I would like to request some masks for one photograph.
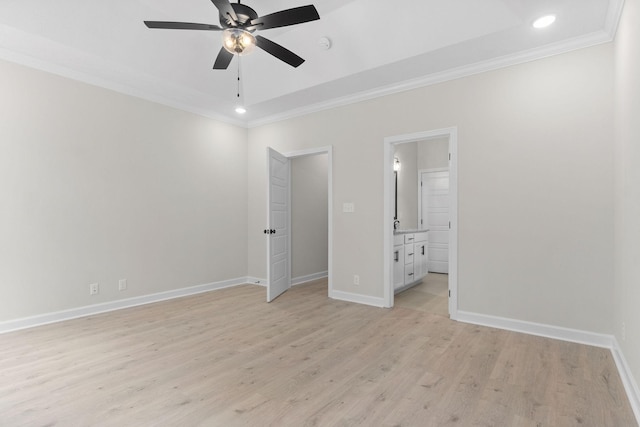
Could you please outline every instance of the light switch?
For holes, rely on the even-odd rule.
[[[354,203],[343,203],[343,212],[346,213],[353,213],[355,212],[355,208]]]

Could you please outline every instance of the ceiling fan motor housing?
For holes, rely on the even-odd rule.
[[[220,25],[224,28],[234,28],[236,27],[243,28],[248,26],[252,20],[257,19],[258,15],[255,10],[248,6],[240,3],[231,3],[231,7],[232,7],[238,19],[235,21],[228,15],[224,15],[220,12]],[[253,32],[257,28],[248,28],[247,31]]]

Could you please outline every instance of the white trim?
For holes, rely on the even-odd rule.
[[[620,19],[622,15],[624,4],[624,0],[610,0],[609,5],[607,16],[605,22],[604,30],[609,36],[613,41],[615,38]]]
[[[338,300],[362,304],[377,307],[385,307],[385,302],[383,298],[368,296],[369,295],[356,294],[348,292],[333,290],[328,297]]]
[[[393,146],[397,144],[422,141],[432,139],[447,137],[449,141],[449,151],[451,158],[449,162],[450,198],[449,218],[451,222],[451,227],[449,233],[449,269],[448,284],[450,293],[448,310],[451,319],[457,320],[458,306],[458,279],[457,275],[458,261],[457,257],[458,239],[457,229],[458,224],[457,149],[457,127],[450,127],[441,129],[394,136],[384,138],[383,145],[383,172],[384,176],[383,189],[384,196],[383,231],[383,295],[384,307],[393,307],[394,303],[393,274],[392,268],[393,236],[393,203],[392,199],[393,193]]]
[[[624,387],[631,406],[637,421],[640,425],[640,388],[634,378],[631,370],[618,343],[617,339],[613,336],[613,345],[611,351]]]
[[[291,285],[294,286],[310,282],[316,280],[329,277],[328,276],[328,271],[322,271],[324,272],[320,272],[303,276],[296,277],[291,279]]]
[[[318,103],[298,108],[247,122],[247,128],[254,128],[268,124],[322,111],[428,86],[525,63],[609,42],[614,39],[621,11],[623,0],[612,0],[613,6],[609,9],[614,11],[607,15],[607,27],[603,30],[570,39],[521,52],[451,69],[405,81]]]
[[[550,325],[469,312],[463,311],[458,311],[458,321],[478,325],[560,340],[609,349],[611,353],[636,419],[640,425],[640,389],[627,362],[615,336],[606,334],[602,334]]]
[[[247,128],[248,122],[233,117],[217,113],[208,109],[193,106],[128,84],[97,76],[46,60],[40,59],[23,53],[0,47],[0,59],[83,83],[162,105],[236,126]],[[132,80],[130,75],[128,81],[135,81],[141,79],[149,79],[153,77],[136,73]],[[8,27],[0,25],[0,30],[6,31]]]
[[[193,295],[220,289],[246,284],[255,284],[253,278],[245,277],[204,284],[157,293],[81,307],[23,318],[6,321],[0,323],[0,333],[4,333],[73,319],[147,304]]]
[[[191,106],[133,86],[106,78],[99,77],[58,64],[6,48],[0,48],[0,58],[12,62],[96,86],[207,117],[230,124],[247,128],[254,128],[267,124],[338,107],[456,79],[544,58],[599,44],[610,42],[614,39],[625,0],[610,0],[604,26],[602,30],[525,51],[435,73],[409,80],[314,104],[263,117],[255,120],[238,120],[235,116],[217,113],[210,110]],[[140,73],[135,73],[133,81],[150,77]],[[9,27],[3,25],[3,31],[8,31]],[[133,76],[128,75],[130,81]]]
[[[613,348],[613,336],[586,331],[544,324],[494,316],[463,311],[458,311],[458,321],[462,322],[490,327],[533,335],[593,346],[607,348]]]
[[[457,127],[450,128],[449,139],[449,152],[451,156],[449,163],[449,218],[451,222],[451,226],[449,232],[449,271],[448,280],[450,293],[448,306],[450,318],[454,320],[458,319],[458,215],[458,138]]]
[[[266,287],[267,280],[266,278],[248,277],[247,278],[247,283]]]

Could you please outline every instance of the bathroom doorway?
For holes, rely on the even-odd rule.
[[[399,305],[421,309],[450,317],[455,320],[457,313],[457,128],[447,128],[438,130],[385,138],[385,168],[384,204],[385,270],[385,301],[389,307],[394,306],[396,297]],[[429,255],[428,274],[420,280],[399,289],[393,278],[394,258],[394,245],[399,245],[398,234],[422,233],[428,229],[427,251]],[[429,172],[439,172],[433,181],[423,182]],[[413,268],[408,257],[406,268]],[[423,185],[431,185],[430,192]],[[404,253],[410,253],[410,245]],[[394,291],[401,291],[396,296]]]

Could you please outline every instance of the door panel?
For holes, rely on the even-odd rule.
[[[441,172],[425,172],[421,173],[421,210],[422,214],[421,223],[423,228],[429,229],[428,238],[428,271],[440,273],[448,273],[449,216],[449,171],[443,171]]]
[[[272,149],[268,147],[268,173],[269,177],[268,206],[268,220],[270,229],[276,232],[268,235],[268,270],[267,301],[270,302],[290,288],[290,234],[289,225],[290,209],[289,205],[290,183],[290,166],[289,159]]]

